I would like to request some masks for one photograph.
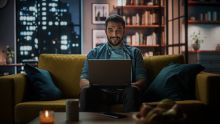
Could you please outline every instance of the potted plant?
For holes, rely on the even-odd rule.
[[[196,51],[200,49],[200,44],[204,42],[204,40],[205,39],[201,38],[201,36],[200,32],[193,32],[191,36],[192,42],[192,48]]]
[[[6,48],[5,52],[3,49],[3,53],[5,53],[6,57],[6,64],[10,64],[13,63],[14,56],[14,52],[8,44],[6,47]]]

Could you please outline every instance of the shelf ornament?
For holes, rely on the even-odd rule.
[[[5,54],[6,64],[12,64],[14,61],[14,52],[10,46],[8,45],[6,45],[6,50],[1,51]]]
[[[200,48],[200,44],[204,42],[204,38],[201,37],[201,35],[200,31],[198,32],[193,32],[191,36],[190,36],[192,41],[192,45],[191,45],[193,49],[193,50],[198,51]]]

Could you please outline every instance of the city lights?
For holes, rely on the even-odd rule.
[[[71,13],[69,10],[70,4],[61,0],[37,0],[39,1],[31,0],[19,0],[17,3],[17,24],[16,22],[17,28],[17,62],[19,63],[25,61],[34,60],[38,59],[39,54],[44,53],[63,53],[61,54],[77,53],[77,54],[81,53],[81,43],[80,36],[81,24],[75,24],[72,22],[81,22],[78,20],[73,21],[71,16],[77,12]],[[75,4],[79,4],[78,13],[80,12],[80,0],[74,0]],[[77,14],[75,15],[81,15]],[[80,19],[80,17],[77,18]]]

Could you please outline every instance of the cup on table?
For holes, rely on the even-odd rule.
[[[55,121],[54,116],[54,111],[50,110],[42,110],[44,111],[40,111],[39,116],[39,118],[40,124],[54,124],[54,119]]]
[[[78,121],[79,119],[79,100],[77,99],[67,99],[66,102],[66,121]]]

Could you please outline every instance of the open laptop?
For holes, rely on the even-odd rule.
[[[88,61],[89,73],[89,77],[90,83],[92,86],[103,87],[125,87],[131,84],[132,80],[132,65],[131,60],[115,60],[93,59],[89,59]]]

